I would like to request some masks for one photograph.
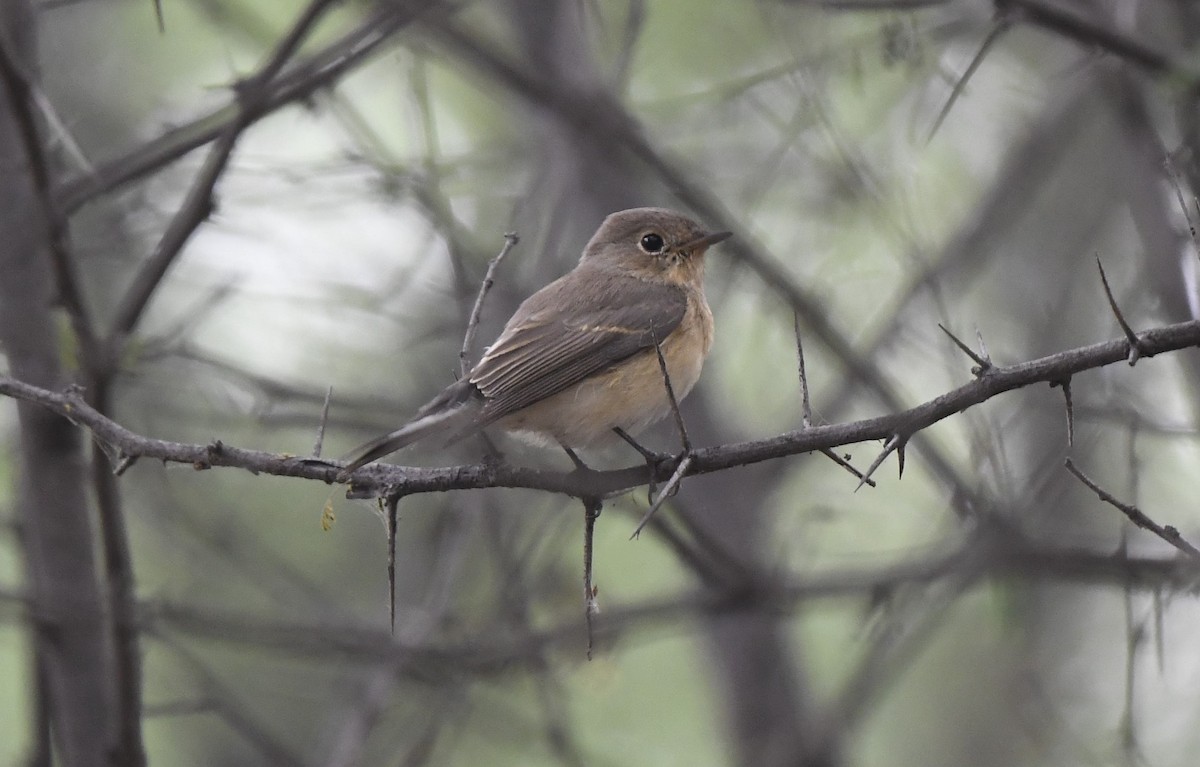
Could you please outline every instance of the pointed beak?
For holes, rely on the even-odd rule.
[[[696,250],[701,250],[731,237],[733,233],[728,231],[721,231],[706,234],[679,246],[679,250],[689,252]]]

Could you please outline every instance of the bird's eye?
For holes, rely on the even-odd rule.
[[[659,234],[651,232],[642,236],[640,243],[643,250],[651,254],[656,254],[661,252],[665,245],[663,238]]]

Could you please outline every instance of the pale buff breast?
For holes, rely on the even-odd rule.
[[[541,443],[557,443],[572,447],[588,447],[614,438],[613,427],[619,427],[633,435],[672,413],[657,355],[653,349],[647,349],[620,363],[613,368],[497,421],[497,426],[525,439]],[[702,295],[697,292],[689,296],[688,308],[680,325],[661,345],[676,398],[681,401],[697,382],[713,339],[713,322],[711,312]]]

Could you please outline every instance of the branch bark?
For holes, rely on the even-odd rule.
[[[964,385],[908,410],[858,421],[800,429],[767,438],[693,450],[688,475],[705,474],[773,459],[873,440],[888,440],[900,434],[907,439],[918,431],[998,395],[1038,383],[1057,384],[1080,373],[1127,360],[1131,344],[1124,338],[1072,349],[1011,366],[997,366]],[[218,441],[205,445],[174,442],[137,435],[88,405],[78,388],[60,393],[9,377],[0,376],[0,394],[39,404],[87,429],[125,457],[160,459],[165,462],[189,463],[199,470],[220,466],[241,468],[257,473],[306,478],[332,483],[341,469],[338,462],[232,447]],[[406,494],[498,487],[523,488],[555,492],[579,498],[612,496],[642,485],[646,479],[645,464],[609,471],[580,470],[561,472],[485,463],[433,468],[369,465],[352,474],[350,497],[368,497],[398,492]],[[1153,328],[1135,336],[1144,358],[1200,345],[1200,320]],[[658,481],[666,481],[676,469],[677,462],[666,461],[658,466]]]

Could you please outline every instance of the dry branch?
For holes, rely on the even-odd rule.
[[[994,367],[986,374],[920,405],[898,413],[846,423],[806,428],[763,439],[693,450],[688,475],[708,473],[783,457],[872,440],[888,440],[898,433],[910,435],[1002,393],[1039,383],[1056,384],[1081,372],[1119,362],[1128,358],[1130,341],[1119,339],[1065,351],[1012,366]],[[132,432],[88,405],[77,388],[60,394],[5,377],[0,377],[0,394],[40,404],[88,429],[121,456],[137,456],[190,464],[200,469],[222,466],[242,468],[252,472],[333,482],[341,469],[337,462],[238,448],[215,441],[206,446],[155,439]],[[397,492],[407,494],[496,487],[528,488],[560,493],[580,498],[606,497],[627,491],[646,482],[646,465],[608,471],[581,469],[563,473],[491,463],[431,468],[371,465],[352,474],[351,497],[367,497]],[[1200,320],[1159,327],[1139,334],[1136,340],[1144,358],[1200,345]],[[677,467],[668,462],[655,466],[656,479],[666,481]]]

